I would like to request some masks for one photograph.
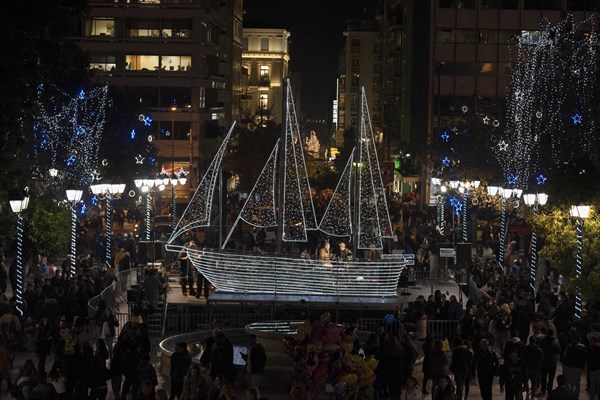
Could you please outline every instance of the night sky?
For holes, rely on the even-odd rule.
[[[244,0],[244,27],[284,28],[290,32],[290,67],[292,72],[301,74],[302,83],[301,104],[303,113],[309,118],[318,119],[325,119],[330,117],[331,103],[335,95],[335,82],[337,75],[340,48],[343,44],[343,33],[346,19],[360,19],[365,9],[370,10],[368,15],[373,15],[378,0]]]

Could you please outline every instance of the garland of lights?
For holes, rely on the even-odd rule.
[[[467,210],[468,194],[468,190],[466,187],[463,196],[462,217],[462,236],[463,242],[467,242],[468,240],[467,223]]]
[[[350,197],[351,199],[351,188],[352,162],[354,158],[355,147],[351,153],[340,180],[339,180],[319,225],[319,229],[327,235],[336,236],[343,236],[350,237],[352,234],[351,211]]]
[[[188,230],[209,225],[212,209],[213,198],[216,184],[220,174],[221,163],[234,128],[237,123],[234,121],[209,167],[203,177],[195,193],[174,229],[168,242],[171,243],[179,236]]]
[[[501,211],[501,227],[500,240],[499,259],[499,263],[500,267],[504,267],[505,244],[506,230],[507,227],[506,222],[506,205],[507,199],[502,195],[501,206],[502,206]]]
[[[537,236],[535,227],[532,232],[531,238],[530,251],[530,285],[535,294],[536,287],[537,273]],[[537,213],[536,206],[534,205],[533,211],[534,217]]]
[[[580,282],[582,272],[582,268],[583,260],[582,262],[583,248],[583,223],[581,218],[578,218],[576,225],[576,235],[577,249],[575,270],[577,286],[576,290],[575,303],[575,316],[577,319],[581,318],[582,304],[582,300]]]
[[[177,214],[176,210],[177,206],[176,195],[176,185],[172,183],[171,185],[172,187],[172,225],[174,228],[177,224]]]
[[[298,126],[293,98],[290,85],[287,83],[286,108],[286,118],[285,153],[283,207],[283,241],[298,241],[303,242],[307,240],[306,230],[313,230],[317,228],[316,219],[309,181],[302,147],[302,142]]]
[[[358,233],[358,249],[367,249],[374,244],[376,249],[383,249],[383,237],[392,237],[392,226],[390,221],[384,187],[381,175],[381,170],[375,146],[375,142],[369,112],[365,89],[361,88],[361,97],[362,117],[360,123],[360,158],[358,172],[359,198]]]
[[[278,140],[271,153],[245,203],[221,248],[225,248],[240,219],[253,226],[263,228],[277,226],[277,221],[275,209],[275,181],[278,149],[281,138]]]
[[[149,190],[146,194],[146,202],[145,200],[146,206],[146,239],[147,241],[151,240],[151,229],[150,225],[151,217],[151,195]]]
[[[24,314],[23,289],[23,222],[23,218],[20,212],[17,216],[17,251],[16,258],[17,256],[16,269],[17,286],[16,289],[16,302],[15,307],[18,314],[21,318]]]
[[[394,258],[384,258],[366,263],[362,261],[324,262],[320,260],[304,259],[292,257],[212,251],[208,249],[186,248],[181,246],[167,245],[167,250],[174,252],[184,250],[197,270],[201,272],[215,287],[218,292],[247,293],[315,294],[371,297],[376,296],[395,296],[400,273],[406,266],[414,264],[414,255],[408,254],[394,255]]]
[[[111,263],[112,239],[112,214],[111,201],[112,199],[110,195],[107,195],[106,198],[106,253],[106,265],[110,268]]]
[[[570,16],[554,27],[548,21],[544,21],[539,38],[535,43],[528,37],[518,37],[510,91],[507,101],[507,114],[506,129],[503,135],[499,135],[497,145],[493,149],[503,169],[506,180],[513,178],[514,186],[526,188],[532,171],[538,167],[538,153],[548,142],[551,146],[552,161],[556,167],[561,167],[584,154],[593,157],[597,157],[592,150],[595,126],[595,118],[590,102],[597,73],[597,35],[592,17],[585,20],[578,27]],[[591,26],[590,32],[581,37],[582,26]]]
[[[69,278],[74,279],[76,272],[76,237],[77,215],[76,204],[72,204],[71,215],[71,238],[70,249],[71,253],[70,266],[70,271]]]
[[[48,154],[51,168],[58,168],[65,171],[61,176],[65,182],[77,183],[84,186],[89,186],[93,181],[98,164],[98,153],[105,124],[105,111],[108,105],[108,85],[87,91],[82,90],[74,97],[61,93],[60,98],[54,97],[45,103],[39,98],[35,105],[36,113],[33,129],[35,147],[34,151],[36,159],[43,153]],[[43,88],[41,84],[38,91],[41,95]]]

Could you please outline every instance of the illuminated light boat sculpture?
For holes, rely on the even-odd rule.
[[[187,253],[192,263],[215,287],[215,293],[229,294],[312,295],[362,297],[395,297],[399,277],[405,266],[414,264],[413,255],[394,254],[371,260],[323,261],[283,255],[244,254],[228,249],[227,244],[240,220],[258,228],[277,227],[280,242],[306,242],[308,230],[320,230],[329,236],[351,238],[354,250],[383,250],[384,239],[393,236],[364,89],[361,96],[361,123],[356,145],[321,220],[317,223],[292,96],[287,82],[286,96],[285,135],[278,140],[226,239],[220,249],[185,248],[177,239],[187,231],[210,225],[214,192],[220,173],[221,163],[235,124],[233,124],[166,245],[168,251]]]

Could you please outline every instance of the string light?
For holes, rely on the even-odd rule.
[[[592,16],[576,25],[571,15],[555,26],[544,20],[535,42],[529,37],[519,36],[513,58],[512,78],[507,103],[506,130],[495,137],[501,138],[498,148],[493,149],[507,179],[509,174],[516,174],[515,187],[526,188],[532,171],[538,168],[541,162],[559,168],[584,154],[596,157],[592,150],[595,125],[594,116],[590,101],[597,76],[597,37]],[[539,151],[542,145],[551,144],[551,157],[539,158]]]
[[[234,121],[228,133],[221,144],[219,149],[197,188],[195,193],[181,217],[169,240],[170,243],[187,230],[209,225],[210,221],[214,192],[220,174],[221,162],[236,123]]]
[[[577,218],[576,229],[577,255],[576,253],[576,264],[575,266],[577,287],[575,299],[575,315],[578,320],[581,316],[582,306],[582,299],[581,295],[580,282],[582,272],[582,268],[583,260],[582,262],[583,246],[583,223],[581,218]]]
[[[351,195],[351,180],[352,162],[354,158],[354,153],[355,149],[353,149],[348,160],[341,177],[339,180],[319,225],[319,229],[327,235],[351,237],[352,233],[351,212],[351,205],[350,201]]]
[[[290,257],[274,256],[264,256],[257,254],[248,255],[182,247],[167,244],[167,250],[175,252],[185,250],[189,256],[192,263],[215,287],[218,292],[243,293],[270,293],[316,295],[369,296],[395,296],[400,273],[408,265],[414,265],[414,255],[394,255],[394,258],[377,260],[367,263],[360,261],[350,261],[325,263],[319,260],[302,259]]]
[[[48,158],[52,168],[58,167],[60,163],[67,167],[61,177],[65,182],[76,183],[87,186],[91,183],[92,174],[98,163],[98,152],[105,125],[105,111],[108,105],[108,86],[104,86],[87,91],[81,90],[77,95],[73,96],[61,93],[49,99],[39,98],[35,104],[35,119],[33,133],[36,152],[36,160],[43,153]]]
[[[375,142],[368,107],[365,90],[363,86],[361,103],[362,107],[362,115],[360,135],[360,157],[358,169],[359,206],[358,224],[358,249],[368,249],[374,245],[376,249],[383,249],[383,238],[392,236],[392,231],[383,182],[381,175],[381,170],[375,146]]]
[[[302,142],[299,131],[291,87],[288,82],[286,101],[286,114],[285,157],[283,195],[283,233],[282,237],[284,241],[303,242],[307,240],[306,230],[313,230],[317,229],[316,217],[311,192],[302,146]]]
[[[16,297],[16,302],[15,306],[17,313],[22,317],[24,313],[23,290],[23,222],[23,218],[20,212],[17,215],[17,251],[16,276],[17,280]]]

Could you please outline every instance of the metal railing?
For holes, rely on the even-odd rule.
[[[115,308],[117,299],[127,292],[127,288],[132,284],[137,283],[137,273],[136,269],[130,269],[118,272],[115,276],[115,278],[112,283],[102,290],[100,294],[89,299],[88,304],[88,318],[93,319],[99,307],[100,301],[104,300],[108,307]]]
[[[432,335],[440,339],[447,339],[451,345],[453,339],[457,335],[458,321],[450,320],[427,320],[427,334]],[[370,332],[377,332],[380,325],[383,326],[386,333],[393,334],[401,331],[399,326],[400,322],[396,319],[391,323],[387,323],[384,318],[359,318],[357,324],[359,331]]]

